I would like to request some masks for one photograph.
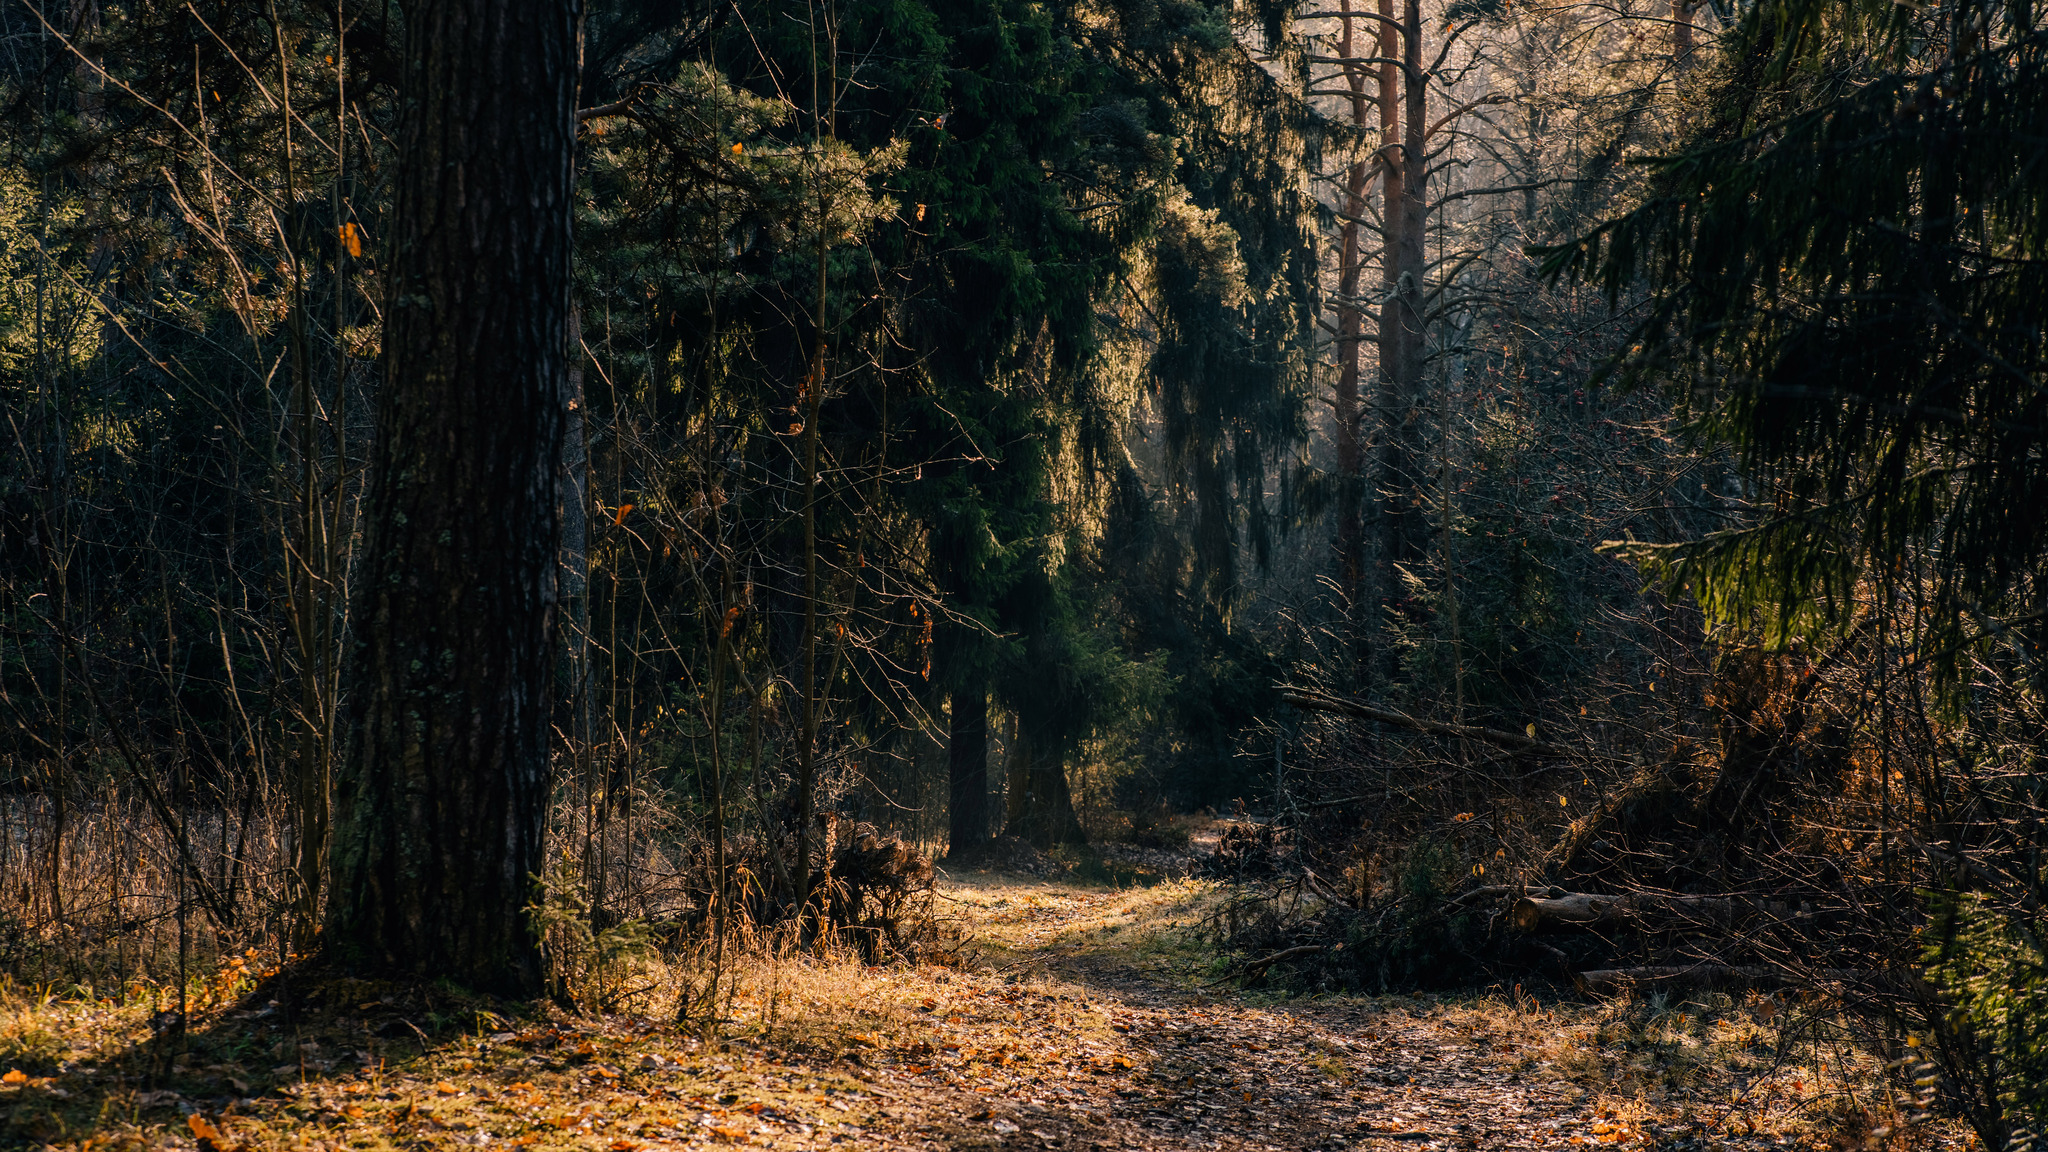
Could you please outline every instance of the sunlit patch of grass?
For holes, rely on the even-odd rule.
[[[1900,1125],[1881,1063],[1856,1036],[1856,1022],[1830,1003],[1759,994],[1698,993],[1692,996],[1654,994],[1590,1004],[1495,995],[1447,999],[1423,1013],[1476,1048],[1474,1055],[1525,1080],[1573,1091],[1611,1136],[1639,1135],[1653,1128],[1769,1138],[1814,1147],[1862,1147],[1862,1134],[1878,1128],[1891,1131],[1888,1149],[1931,1148],[1966,1138],[1960,1124],[1942,1119],[1912,1130]]]

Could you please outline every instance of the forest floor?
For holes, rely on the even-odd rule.
[[[686,1148],[1167,1150],[1176,1149],[1557,1149],[1588,1144],[1640,1148],[1965,1148],[1967,1138],[1938,1124],[1886,1132],[1883,1079],[1867,1061],[1836,1046],[1787,1041],[1826,1030],[1788,1026],[1799,1006],[1770,1001],[1576,1003],[1508,995],[1292,997],[1236,989],[1198,928],[1226,891],[1202,880],[1123,888],[1011,874],[948,876],[936,904],[958,935],[947,965],[872,967],[800,956],[748,961],[726,993],[726,1039],[707,1042],[666,1023],[654,993],[640,1000],[646,1015],[573,1015],[542,1007],[504,1016],[434,991],[334,980],[283,1005],[250,996],[194,1018],[185,1037],[152,1036],[146,996],[124,1007],[83,994],[7,992],[0,1005],[0,1146],[119,1150],[520,1148],[636,1152]]]

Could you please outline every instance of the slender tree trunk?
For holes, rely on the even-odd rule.
[[[949,743],[950,827],[949,852],[955,853],[986,840],[988,831],[986,762],[988,729],[987,689],[978,681],[971,687],[952,693]]]
[[[1382,208],[1381,303],[1377,319],[1376,443],[1372,482],[1376,527],[1371,588],[1363,600],[1362,625],[1370,637],[1374,667],[1382,677],[1391,672],[1387,646],[1379,635],[1387,606],[1393,600],[1398,583],[1393,543],[1401,534],[1401,506],[1396,478],[1405,470],[1400,455],[1397,400],[1403,373],[1401,358],[1407,344],[1400,337],[1398,242],[1403,222],[1400,209],[1410,168],[1401,134],[1403,77],[1400,68],[1388,61],[1402,59],[1402,28],[1394,23],[1394,0],[1378,0],[1377,66]]]
[[[1673,23],[1672,55],[1675,71],[1681,74],[1689,70],[1693,62],[1695,28],[1692,22],[1694,4],[1689,0],[1671,0],[1671,11]]]
[[[1420,0],[1406,0],[1398,30],[1388,21],[1381,21],[1380,55],[1403,63],[1381,65],[1381,114],[1385,163],[1384,200],[1385,251],[1382,259],[1384,296],[1378,331],[1383,432],[1377,488],[1381,500],[1378,588],[1381,617],[1395,611],[1401,598],[1401,572],[1420,556],[1418,501],[1420,491],[1419,410],[1424,347],[1427,212],[1425,146],[1427,90],[1421,57]],[[1382,675],[1392,676],[1393,648],[1382,644]],[[1379,0],[1381,16],[1393,19],[1393,0]]]
[[[1362,269],[1361,230],[1366,209],[1365,192],[1372,161],[1362,158],[1351,165],[1346,175],[1344,210],[1347,216],[1340,231],[1339,301],[1337,307],[1338,377],[1333,397],[1338,480],[1337,525],[1337,559],[1341,584],[1355,611],[1362,602],[1364,570],[1362,531],[1363,455],[1361,440],[1360,382],[1365,313],[1359,302]],[[1369,70],[1358,64],[1344,64],[1354,125],[1367,125],[1370,105],[1364,90]],[[1343,20],[1339,54],[1348,60],[1356,55],[1351,0],[1342,0]],[[1355,629],[1362,638],[1364,621],[1360,613]]]
[[[386,306],[385,359],[356,622],[360,642],[350,705],[356,737],[339,782],[327,940],[346,960],[452,979],[485,991],[524,996],[542,991],[539,954],[524,913],[540,865],[546,803],[561,534],[558,479],[567,408],[565,349],[568,332],[578,0],[420,0],[407,6],[408,73]]]

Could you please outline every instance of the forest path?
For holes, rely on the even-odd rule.
[[[875,1056],[873,1085],[893,1103],[870,1132],[888,1145],[952,1148],[1168,1149],[1537,1148],[1596,1143],[1636,1143],[1640,1137],[1619,1120],[1594,1117],[1579,1088],[1541,1076],[1526,1018],[1512,1009],[1462,1011],[1407,998],[1276,999],[1219,988],[1189,930],[1218,896],[1202,884],[1114,890],[986,874],[965,874],[942,886],[942,901],[956,911],[970,970],[945,978],[926,1013],[943,1035],[927,1057],[922,1044]]]
[[[1678,1004],[1618,1010],[1494,997],[1283,997],[1233,989],[1200,928],[1231,891],[1201,880],[1122,888],[989,873],[945,877],[933,902],[949,947],[925,964],[866,967],[848,958],[750,952],[728,966],[718,988],[724,1038],[708,1040],[671,1022],[678,994],[658,970],[628,975],[632,1012],[568,1014],[545,1004],[505,1006],[506,1016],[432,988],[335,978],[229,996],[250,975],[236,963],[200,983],[191,1026],[180,1039],[151,1027],[152,995],[115,1000],[0,987],[0,1148],[116,1152],[168,1147],[199,1152],[415,1152],[466,1149],[541,1152],[719,1152],[728,1147],[879,1152],[1056,1149],[1062,1152],[1164,1152],[1175,1149],[1548,1149],[1593,1143],[1664,1149],[1786,1146],[1749,1121],[1735,1137],[1728,1092],[1766,1102],[1803,1073],[1780,1062],[1766,1070],[1755,1019]],[[1733,1081],[1699,1060],[1730,1045],[1750,1062]]]

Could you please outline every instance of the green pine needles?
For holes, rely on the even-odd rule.
[[[1655,196],[1576,242],[1541,251],[1547,273],[1586,277],[1639,310],[1633,350],[1613,369],[1624,381],[1668,380],[1696,434],[1730,444],[1756,483],[1745,522],[1697,541],[1635,551],[1722,619],[1760,618],[1782,639],[1844,622],[1872,586],[1917,600],[1929,628],[1925,647],[1947,667],[1972,638],[2019,628],[2037,648],[2042,612],[2035,572],[2047,554],[2048,434],[2048,34],[2029,5],[1966,2],[1916,14],[1888,5],[1803,1],[1753,8],[1732,36],[1712,115],[1686,152],[1663,161]]]
[[[2000,1101],[2014,1126],[2013,1147],[2032,1147],[2036,1134],[2048,1123],[2048,952],[2037,933],[2038,923],[2014,916],[1990,899],[1974,895],[1936,898],[1937,914],[1926,955],[1927,971],[1957,1004],[1957,1011],[1996,1052]]]

